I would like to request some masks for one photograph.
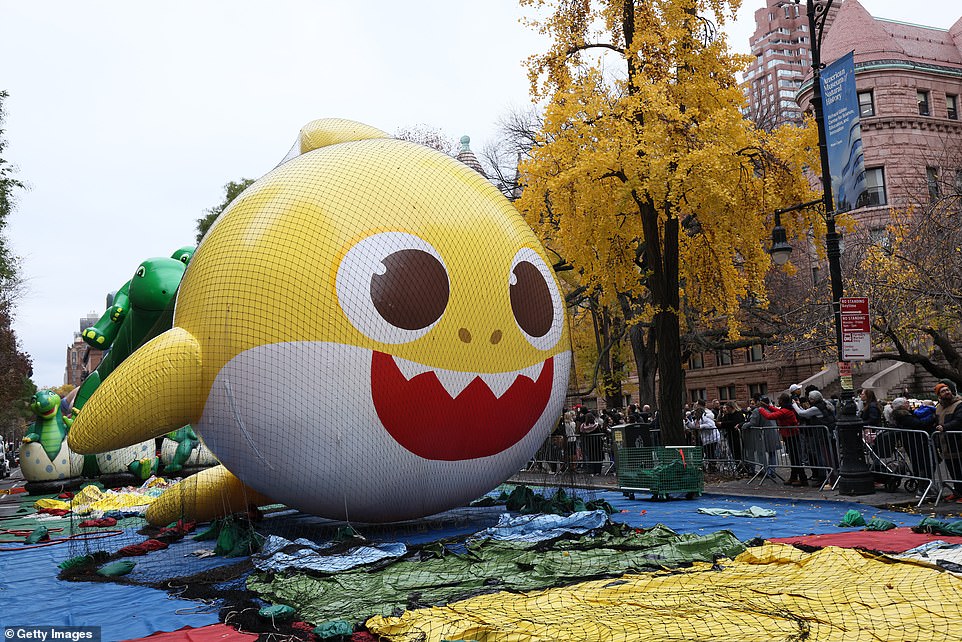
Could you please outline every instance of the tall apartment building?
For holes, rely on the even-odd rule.
[[[810,73],[812,59],[811,50],[811,35],[804,5],[786,3],[782,0],[767,0],[766,6],[755,11],[756,30],[750,39],[751,53],[756,59],[745,74],[744,89],[748,102],[747,116],[766,129],[786,123],[801,124],[804,113],[796,101],[796,95],[806,75]],[[830,9],[826,19],[826,27],[831,25],[839,9],[839,2],[835,2]]]

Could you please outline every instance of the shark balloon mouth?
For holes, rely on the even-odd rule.
[[[520,371],[491,374],[470,373],[436,369],[375,350],[372,357],[371,387],[374,406],[382,425],[398,444],[414,454],[429,460],[459,461],[495,455],[518,443],[536,424],[549,402],[554,381],[554,357]]]

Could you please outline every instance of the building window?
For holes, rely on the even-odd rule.
[[[751,363],[752,362],[759,362],[763,360],[764,356],[764,346],[761,344],[756,344],[747,348],[747,361]]]
[[[955,171],[955,194],[962,194],[962,169],[960,169]]]
[[[697,353],[693,353],[689,358],[689,369],[699,369],[704,368],[704,357],[703,353],[699,352]]]
[[[867,168],[865,171],[865,190],[858,200],[857,207],[881,206],[887,203],[883,168],[879,167],[877,168]]]
[[[690,389],[690,398],[691,402],[696,402],[699,400],[707,400],[707,390],[703,388],[704,389]]]
[[[941,191],[939,183],[939,168],[930,166],[926,168],[926,180],[929,197],[931,201],[935,201],[939,199],[941,195]]]
[[[873,95],[873,91],[858,92],[858,98],[860,117],[867,117],[874,116],[875,114]]]
[[[753,384],[749,384],[749,394],[752,398],[756,395],[767,396],[768,392],[767,383],[755,383]]]
[[[716,364],[720,366],[726,365],[730,365],[733,363],[732,354],[731,350],[720,350],[716,352]]]
[[[870,243],[884,250],[890,254],[892,250],[892,239],[888,229],[884,227],[872,227],[869,234]]]
[[[955,95],[948,95],[947,93],[946,98],[947,118],[954,120],[958,120],[958,97]]]
[[[920,115],[926,116],[930,115],[929,98],[929,92],[920,90],[916,92],[917,94],[918,111]]]
[[[735,400],[736,390],[734,385],[729,385],[725,386],[719,386],[719,400],[723,402],[733,400]]]

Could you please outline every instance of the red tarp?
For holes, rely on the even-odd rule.
[[[953,544],[962,544],[962,537],[954,536],[918,533],[913,532],[910,528],[896,528],[886,531],[869,531],[865,530],[847,531],[827,534],[772,538],[767,539],[772,542],[790,544],[801,544],[818,547],[836,546],[846,548],[857,548],[888,553],[901,553],[935,540],[940,540]]]
[[[135,640],[128,640],[124,642],[137,642],[141,640],[152,642],[241,642],[252,642],[257,640],[258,635],[241,633],[227,625],[221,624],[216,624],[198,628],[185,627],[172,632],[158,632],[146,637]]]

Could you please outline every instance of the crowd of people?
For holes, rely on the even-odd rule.
[[[737,401],[699,400],[684,409],[685,428],[689,446],[701,446],[709,470],[713,462],[725,461],[734,463],[736,472],[751,475],[759,474],[779,479],[780,453],[786,453],[790,475],[782,482],[791,486],[821,485],[831,482],[839,462],[836,432],[838,397],[826,398],[817,387],[794,384],[773,402],[765,395],[755,394],[743,410]],[[938,462],[944,462],[949,480],[962,480],[962,400],[953,381],[943,378],[934,388],[935,400],[919,401],[901,396],[883,404],[870,389],[860,390],[855,400],[858,414],[865,427],[865,442],[883,447],[886,439],[898,439],[886,448],[902,448],[912,465],[911,475],[932,480]],[[600,475],[611,460],[611,428],[623,424],[646,426],[650,434],[658,434],[658,414],[648,405],[631,404],[625,409],[607,409],[600,412],[580,405],[566,410],[550,440],[550,452],[546,458],[552,473],[569,471]],[[949,481],[947,500],[962,502],[962,481]]]

